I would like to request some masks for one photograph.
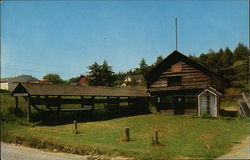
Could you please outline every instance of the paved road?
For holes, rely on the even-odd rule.
[[[9,144],[1,142],[1,160],[87,160],[87,157],[89,156],[83,156],[70,154],[62,153],[56,153],[40,151],[41,150],[25,147],[21,146],[17,146],[13,144]]]
[[[243,140],[240,144],[235,145],[232,149],[232,151],[218,158],[218,160],[232,159],[236,160],[237,159],[243,160],[246,159],[250,159],[250,136],[249,136]]]

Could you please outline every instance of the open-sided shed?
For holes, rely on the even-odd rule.
[[[80,86],[62,85],[48,84],[50,85],[40,84],[19,83],[16,87],[11,94],[15,97],[16,108],[18,108],[18,97],[23,96],[27,103],[27,120],[30,121],[31,119],[31,106],[33,106],[36,110],[41,111],[37,105],[45,105],[47,110],[53,111],[55,106],[58,113],[59,117],[61,117],[63,111],[75,111],[92,110],[94,116],[94,110],[96,109],[94,103],[107,103],[108,105],[117,104],[119,105],[120,102],[126,102],[135,104],[139,103],[143,105],[138,105],[138,107],[143,107],[142,110],[146,111],[148,106],[147,99],[149,96],[146,90],[141,89],[123,88],[108,87],[96,86]],[[66,109],[62,109],[61,104],[81,104],[81,108]],[[93,107],[84,107],[85,105],[91,106]],[[104,98],[94,98],[96,97],[106,97]]]

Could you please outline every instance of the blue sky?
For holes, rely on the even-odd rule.
[[[211,1],[185,0],[175,1],[171,0],[145,1],[133,1],[129,0],[117,1],[89,1],[86,0],[82,1],[7,1],[1,2],[1,77],[5,77],[14,76],[22,74],[30,74],[40,79],[47,73],[58,73],[63,79],[67,79],[84,74],[88,71],[87,67],[95,62],[101,63],[106,59],[115,72],[125,72],[138,66],[140,60],[144,57],[148,64],[153,63],[159,55],[165,57],[170,53],[175,50],[175,29],[174,18],[178,17],[178,50],[187,55],[192,54],[197,56],[201,53],[206,53],[210,49],[217,50],[227,46],[231,49],[235,48],[240,41],[249,47],[249,31],[248,0],[217,0]]]

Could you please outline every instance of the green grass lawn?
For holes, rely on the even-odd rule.
[[[232,146],[237,143],[249,133],[247,125],[249,125],[249,119],[238,119],[234,120],[218,119],[203,119],[190,116],[175,116],[155,114],[151,114],[147,115],[142,115],[113,119],[104,121],[88,122],[83,122],[78,124],[79,135],[72,132],[72,124],[53,126],[35,126],[14,122],[4,122],[2,128],[2,140],[9,142],[22,143],[22,144],[34,147],[43,148],[56,148],[60,150],[81,154],[85,153],[104,154],[113,156],[120,155],[142,159],[164,159],[203,158],[207,159],[217,157],[228,152]],[[152,141],[152,134],[154,129],[159,129],[159,140],[162,145],[160,146],[155,146],[151,145]],[[132,141],[128,142],[123,142],[123,133],[124,127],[130,127]]]
[[[225,118],[213,119],[204,119],[195,117],[190,115],[176,116],[156,114],[141,115],[100,121],[90,122],[89,121],[78,123],[78,128],[79,134],[74,134],[72,131],[73,124],[69,124],[52,126],[40,126],[30,123],[25,123],[26,104],[23,98],[19,99],[21,113],[17,116],[13,114],[14,104],[13,97],[7,95],[1,94],[1,118],[2,124],[1,137],[3,141],[18,143],[32,147],[52,149],[56,148],[62,151],[80,154],[102,154],[114,156],[119,155],[141,159],[173,159],[196,158],[206,158],[204,159],[214,158],[229,152],[231,147],[250,133],[248,128],[250,120],[246,119],[235,118],[235,120],[226,120]],[[159,129],[159,140],[162,146],[155,146],[151,145],[152,141],[152,134],[155,129]],[[132,141],[128,142],[123,142],[123,133],[124,127],[130,127]],[[231,102],[222,102],[225,108],[230,107]],[[33,108],[32,113],[36,112]]]

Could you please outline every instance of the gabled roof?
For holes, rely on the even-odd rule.
[[[203,94],[204,93],[208,91],[209,92],[213,94],[221,96],[223,94],[221,93],[214,88],[210,86],[207,87],[201,91],[197,94],[198,96]]]
[[[205,74],[209,75],[213,75],[212,74],[217,76],[220,77],[217,73],[209,69],[205,66],[191,59],[179,52],[179,51],[176,50],[173,52],[157,65],[146,75],[147,84],[148,86],[155,82],[166,69],[171,67],[171,66],[179,61],[182,61],[195,68],[196,68],[201,71]]]
[[[123,88],[108,87],[98,86],[82,86],[76,85],[78,86],[66,85],[46,84],[37,84],[23,83],[19,83],[15,89],[13,90],[12,95],[16,94],[17,93],[26,93],[30,95],[31,96],[112,96],[118,96],[123,97],[121,96],[128,97],[147,97],[149,96],[146,90],[141,89]]]
[[[38,79],[30,75],[20,75],[15,77],[1,78],[1,82],[25,82],[34,81],[38,81]]]

